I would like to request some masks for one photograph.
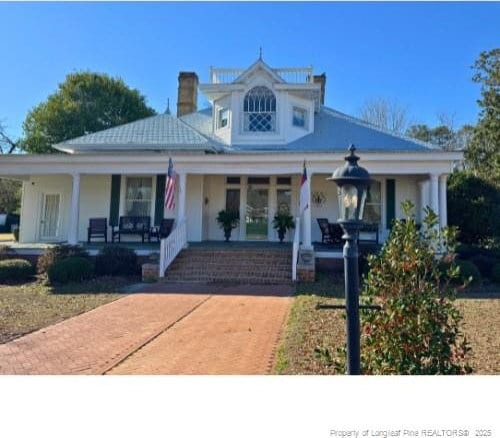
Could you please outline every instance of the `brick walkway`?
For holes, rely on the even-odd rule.
[[[152,293],[131,295],[60,323],[38,331],[0,346],[0,374],[248,374],[266,374],[270,369],[281,330],[291,301],[280,291],[273,296],[260,293],[247,294],[236,288],[234,295],[228,290],[221,290],[219,295],[204,293]]]

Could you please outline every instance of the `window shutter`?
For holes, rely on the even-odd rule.
[[[166,174],[158,174],[156,178],[156,188],[155,211],[155,221],[154,219],[155,226],[159,226],[164,215],[164,202],[165,194]]]
[[[395,217],[395,179],[387,179],[386,182],[386,225],[387,229],[392,229],[392,223]]]
[[[112,175],[111,184],[111,192],[109,221],[109,225],[114,226],[118,226],[119,218],[120,194],[121,179],[121,175]]]

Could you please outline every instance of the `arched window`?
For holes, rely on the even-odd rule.
[[[251,89],[246,95],[244,101],[244,130],[251,132],[271,132],[275,131],[276,123],[276,98],[272,91],[263,86],[258,86]]]

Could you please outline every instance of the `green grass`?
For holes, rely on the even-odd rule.
[[[74,283],[58,287],[51,287],[41,281],[36,281],[19,285],[0,285],[0,343],[4,343],[23,335],[71,317],[80,314],[124,296],[120,291],[126,286],[137,279],[128,279],[116,277],[103,277],[98,279],[80,283]]]

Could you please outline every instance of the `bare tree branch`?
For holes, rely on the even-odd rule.
[[[403,134],[407,129],[410,123],[408,112],[408,108],[396,101],[383,98],[377,98],[366,101],[359,113],[361,118],[365,121],[383,129],[399,134]]]
[[[5,125],[0,121],[0,154],[12,154],[19,146],[19,140],[15,141],[7,134]]]

